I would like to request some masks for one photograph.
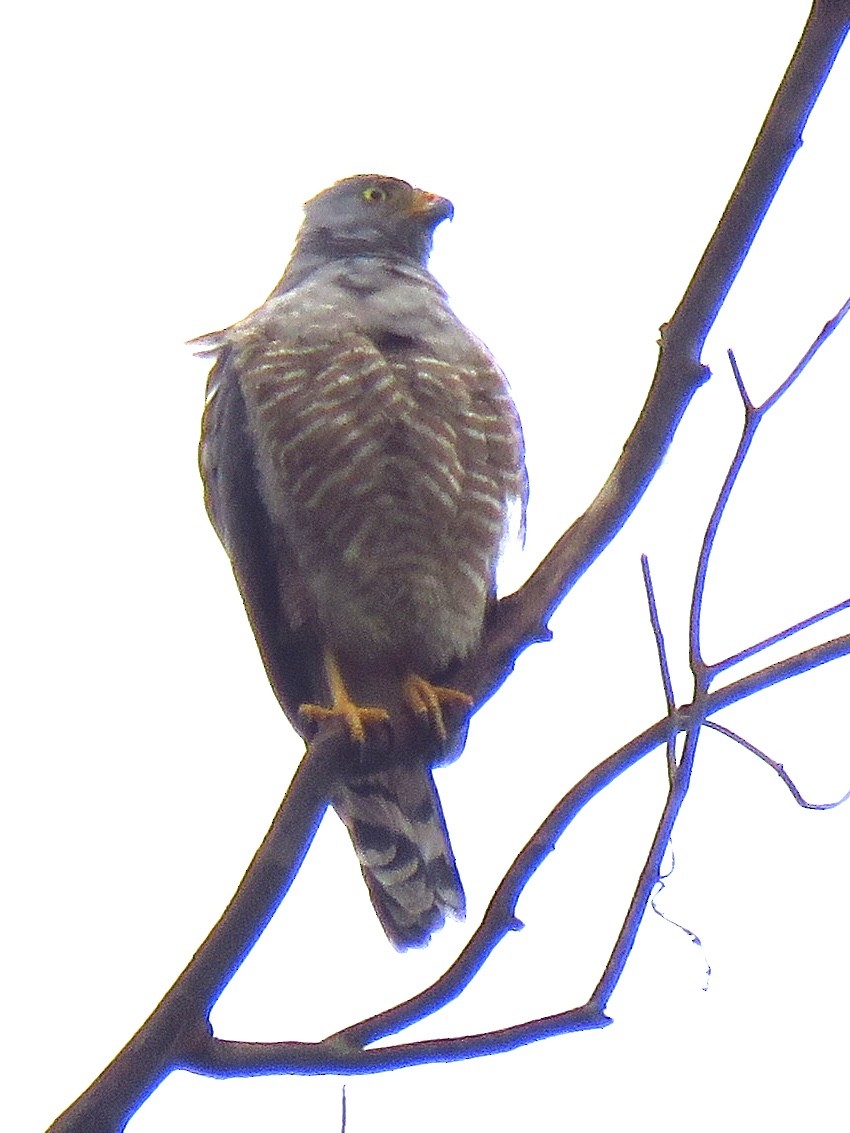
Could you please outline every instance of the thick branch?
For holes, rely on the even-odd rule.
[[[110,1133],[123,1129],[130,1116],[168,1073],[184,1062],[189,1048],[209,1033],[208,1014],[220,994],[260,936],[294,880],[324,812],[331,779],[341,749],[347,752],[348,742],[333,725],[322,731],[299,767],[270,828],[225,912],[154,1013],[83,1095],[50,1126],[49,1133]]]
[[[517,656],[532,643],[546,639],[548,620],[571,588],[608,545],[632,513],[658,469],[690,400],[709,374],[701,362],[702,347],[789,166],[801,143],[803,130],[850,26],[850,0],[818,0],[813,7],[801,38],[737,184],[690,283],[671,321],[663,327],[658,365],[643,409],[610,476],[585,513],[567,530],[521,589],[498,602],[480,650],[452,676],[453,682],[473,695],[477,703],[491,696],[511,672]]]

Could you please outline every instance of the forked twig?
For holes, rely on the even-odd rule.
[[[735,655],[730,659],[711,666],[702,657],[700,638],[702,608],[708,567],[719,526],[737,480],[758,428],[767,414],[799,378],[820,349],[837,328],[850,309],[849,298],[832,319],[828,321],[789,375],[760,406],[755,406],[749,395],[733,352],[728,352],[734,379],[744,407],[744,422],[740,439],[705,532],[696,570],[692,597],[689,634],[691,667],[697,682],[707,687],[715,673],[737,662],[846,607],[850,603],[843,602]]]

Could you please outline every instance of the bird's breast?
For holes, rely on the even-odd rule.
[[[346,321],[346,332],[326,341],[319,324],[294,336],[266,342],[240,373],[254,439],[260,490],[272,520],[298,565],[300,618],[319,620],[325,641],[340,652],[385,659],[388,663],[434,672],[473,649],[479,637],[511,496],[516,495],[521,458],[515,413],[501,375],[484,352],[478,359],[468,342],[453,351],[449,339],[458,329],[444,326],[440,316],[405,315],[398,297],[383,295],[369,306],[370,320]]]

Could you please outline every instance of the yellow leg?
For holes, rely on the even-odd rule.
[[[443,716],[442,704],[447,704],[470,708],[473,703],[472,698],[459,690],[448,687],[434,685],[418,675],[411,673],[405,679],[403,685],[404,698],[409,707],[418,715],[426,717],[442,742],[446,741],[447,733]]]
[[[366,741],[366,724],[389,721],[389,712],[379,707],[366,707],[358,705],[352,700],[337,661],[331,653],[325,653],[324,662],[331,698],[331,707],[307,703],[300,705],[299,714],[305,719],[317,722],[326,718],[337,718],[344,721],[348,729],[352,741],[362,745]]]

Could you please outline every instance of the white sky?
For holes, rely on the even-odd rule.
[[[7,752],[3,858],[8,923],[2,1036],[10,1044],[0,1126],[38,1132],[90,1082],[149,1013],[224,907],[277,806],[300,749],[268,690],[229,567],[204,514],[194,456],[206,373],[183,341],[238,319],[263,300],[287,261],[302,201],[340,176],[377,170],[453,198],[457,219],[439,231],[432,266],[464,320],[491,346],[508,374],[525,423],[532,488],[527,549],[506,564],[506,580],[517,584],[601,485],[641,406],[655,362],[657,326],[671,315],[738,174],[806,18],[805,0],[584,4],[322,5],[183,3],[116,4],[19,4],[8,17],[2,78],[7,117],[4,447],[7,546],[3,592]],[[212,1016],[218,1034],[249,1039],[316,1038],[418,991],[442,971],[479,919],[494,884],[541,817],[582,772],[662,714],[662,696],[640,583],[639,553],[649,553],[681,701],[687,699],[686,614],[695,552],[741,420],[723,351],[731,344],[756,397],[778,384],[850,291],[849,51],[844,49],[782,192],[705,351],[716,377],[695,399],[664,468],[628,527],[554,618],[555,643],[529,651],[500,695],[476,718],[465,757],[438,778],[471,912],[421,953],[397,955],[383,938],[342,827],[327,819],[291,895]],[[766,768],[718,737],[705,735],[691,795],[674,836],[677,865],[662,906],[702,938],[704,953],[661,919],[648,916],[603,1032],[572,1035],[481,1061],[348,1080],[348,1133],[510,1128],[612,1130],[651,1122],[655,1130],[846,1128],[847,876],[850,812],[802,813]],[[850,326],[845,327],[763,428],[719,539],[706,606],[706,653],[718,658],[848,595],[847,440]],[[598,979],[663,799],[661,754],[622,779],[580,817],[519,904],[527,929],[505,941],[465,997],[409,1037],[477,1031],[580,1003]],[[339,1078],[214,1081],[175,1073],[130,1123],[132,1133],[339,1129]],[[723,718],[785,763],[810,798],[835,799],[849,786],[845,663],[764,695]]]

